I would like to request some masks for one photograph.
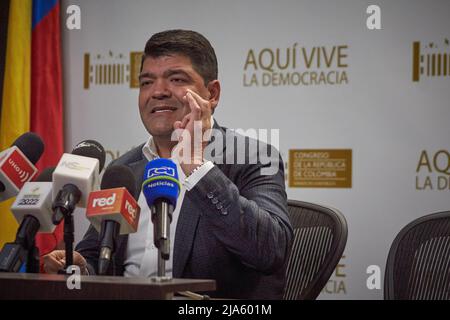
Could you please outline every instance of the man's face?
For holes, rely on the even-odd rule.
[[[186,90],[190,89],[198,94],[205,99],[209,99],[210,94],[207,88],[205,87],[203,78],[194,70],[190,58],[183,55],[174,54],[155,58],[149,56],[144,60],[143,67],[139,79],[140,83],[139,100],[139,107],[141,118],[148,132],[155,137],[159,137],[170,138],[174,128],[174,122],[178,120],[181,121],[186,115],[190,113],[190,108],[187,102],[183,98],[186,94]]]

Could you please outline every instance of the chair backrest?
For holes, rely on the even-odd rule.
[[[416,219],[404,227],[398,234],[392,244],[389,253],[386,266],[384,288],[384,299],[419,300],[431,299],[436,300],[450,300],[450,211],[432,214]]]
[[[316,299],[322,289],[326,284],[338,263],[341,257],[345,247],[347,239],[347,224],[345,218],[338,210],[316,204],[299,201],[289,200],[288,205],[289,215],[294,231],[294,240],[287,267],[286,276],[286,283],[284,295],[284,300],[309,300]]]

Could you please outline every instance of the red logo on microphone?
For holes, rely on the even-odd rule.
[[[7,176],[18,189],[21,189],[26,182],[31,180],[34,176],[36,174],[37,170],[29,161],[19,150],[15,149],[11,153],[4,161],[0,168]]]
[[[106,219],[110,218],[116,221],[126,221],[126,224],[121,224],[121,229],[125,233],[136,232],[138,225],[140,209],[136,201],[125,188],[121,187],[122,188],[116,188],[96,191],[89,194],[88,205],[86,211],[86,215],[89,220],[99,226],[101,219]]]
[[[137,203],[133,196],[132,197],[128,191],[127,190],[124,194],[123,212],[126,213],[125,218],[130,225],[132,229],[137,230],[140,212],[140,208]]]

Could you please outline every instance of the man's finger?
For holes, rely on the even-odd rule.
[[[188,91],[186,95],[187,99],[188,102],[191,110],[191,114],[193,115],[193,120],[200,120],[202,115],[202,109],[196,99],[194,99],[194,98],[191,91]]]
[[[189,121],[191,117],[191,114],[188,114],[182,119],[180,127],[182,129],[186,128],[186,126]]]
[[[50,255],[51,255],[55,258],[59,260],[60,259],[65,258],[65,250],[55,250],[50,253]]]
[[[55,273],[64,268],[64,264],[59,260],[55,258],[52,254],[48,254],[50,255],[44,256],[44,270],[48,273]]]
[[[212,114],[211,108],[211,104],[208,100],[203,98],[197,93],[189,89],[187,89],[187,92],[191,93],[192,97],[196,100],[197,104],[200,106],[202,113],[205,116],[210,116],[211,112]]]
[[[75,265],[77,265],[81,267],[81,268],[85,268],[86,266],[86,261],[83,256],[79,253],[74,251],[73,260]]]
[[[192,96],[196,101],[199,105],[203,105],[208,104],[208,101],[200,96],[199,94],[190,89],[185,90],[192,95]]]

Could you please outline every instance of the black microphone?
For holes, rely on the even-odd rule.
[[[71,154],[97,159],[99,160],[99,171],[100,173],[103,169],[105,163],[106,155],[105,151],[102,145],[98,142],[94,140],[84,140],[76,145],[72,151]]]
[[[105,275],[110,265],[110,261],[117,248],[117,241],[119,234],[127,234],[136,232],[138,224],[140,209],[136,201],[137,187],[135,178],[133,172],[129,167],[122,165],[109,167],[105,172],[101,184],[101,190],[92,192],[89,197],[86,215],[93,225],[99,232],[100,253],[98,264],[98,275]]]
[[[55,226],[51,221],[52,213],[52,203],[51,199],[52,193],[52,175],[56,167],[49,167],[44,170],[41,173],[35,181],[26,183],[19,193],[11,207],[11,211],[20,225],[27,219],[37,219],[39,223],[39,232],[50,233],[54,232]],[[35,234],[31,236],[34,238]]]
[[[103,146],[95,140],[85,140],[76,145],[70,154],[64,154],[57,166],[53,178],[53,185],[54,199],[53,208],[54,212],[53,221],[55,225],[59,224],[65,216],[74,211],[76,205],[82,207],[86,207],[88,193],[98,189],[98,177],[103,168],[105,161],[105,152]],[[93,160],[98,159],[98,164]]]
[[[31,163],[36,164],[39,159],[43,153],[44,149],[44,144],[40,136],[32,132],[28,132],[23,134],[19,137],[13,142],[12,146],[17,146],[23,153]]]
[[[31,273],[39,273],[39,252],[35,245],[35,238],[38,231],[49,232],[53,232],[54,226],[49,220],[51,213],[50,205],[51,203],[51,183],[54,167],[45,169],[39,176],[36,182],[27,182],[21,190],[11,208],[11,210],[20,225],[14,243],[6,243],[0,254],[0,271],[7,272],[17,272],[22,269],[26,265],[26,272]]]
[[[55,172],[56,167],[52,166],[54,167],[48,167],[44,169],[36,179],[36,182],[52,182],[52,177],[54,170]]]
[[[90,192],[98,189],[99,174],[103,168],[105,161],[105,151],[101,144],[93,140],[85,140],[76,145],[71,154],[63,154],[53,174],[53,191],[54,199],[52,207],[54,214],[52,219],[54,224],[59,224],[64,218],[64,237],[66,256],[66,268],[73,264],[73,255],[74,227],[72,214],[76,206],[85,208],[87,203],[87,198]]]
[[[54,210],[54,214],[52,218],[53,224],[58,225],[62,221],[67,214],[73,213],[76,205],[79,201],[81,197],[81,192],[75,185],[71,184],[66,184],[58,193],[54,202],[53,201],[52,209]]]
[[[19,191],[27,181],[30,181],[38,171],[35,166],[34,166],[41,156],[44,150],[44,144],[41,138],[36,134],[31,132],[27,132],[16,139],[10,148],[0,152],[0,201],[6,200],[17,195]]]

